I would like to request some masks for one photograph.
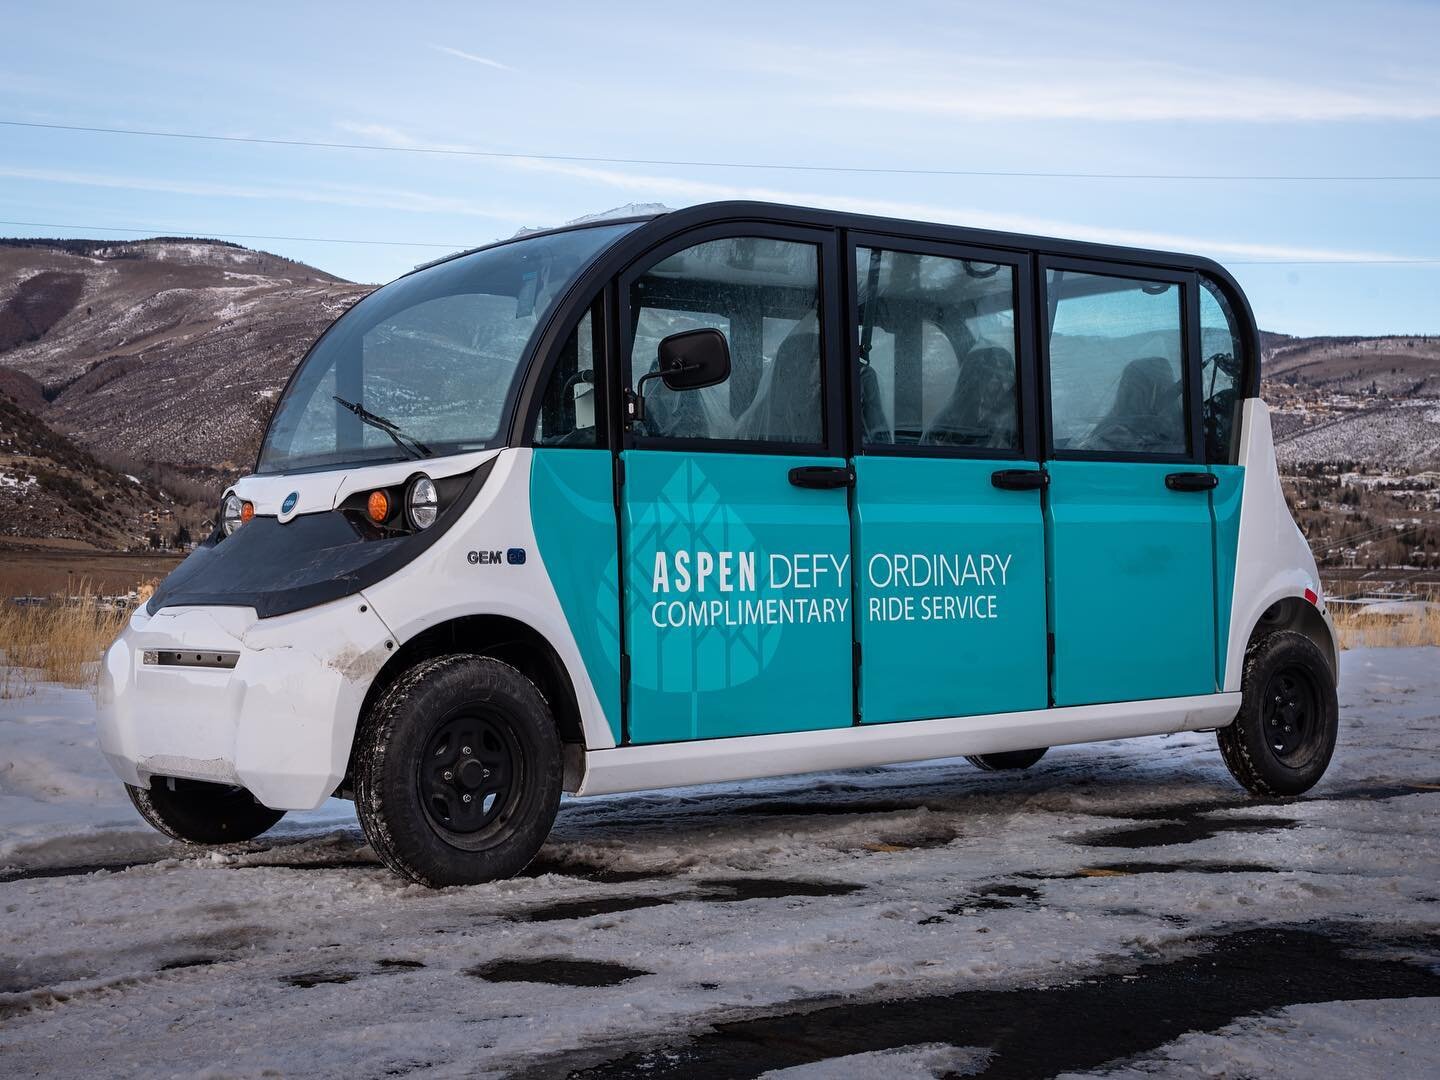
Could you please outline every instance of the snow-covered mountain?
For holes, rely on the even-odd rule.
[[[308,346],[333,319],[374,288],[343,280],[308,265],[218,240],[160,238],[136,241],[0,239],[0,391],[103,457],[158,461],[203,473],[213,470],[240,471],[250,466],[277,393]],[[666,212],[661,204],[631,204],[576,219],[568,224]]]
[[[372,288],[349,283],[307,265],[220,241],[158,239],[137,241],[0,241],[0,389],[99,455],[211,467],[249,464],[276,391],[310,342],[334,318]]]
[[[1266,334],[1264,345],[1265,396],[1271,405],[1279,459],[1284,466],[1343,461],[1400,473],[1413,473],[1440,468],[1440,337],[1418,335],[1359,338],[1294,338]]]

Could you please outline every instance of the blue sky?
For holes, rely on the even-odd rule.
[[[657,4],[469,3],[30,4],[0,0],[0,119],[301,140],[460,148],[521,154],[994,171],[1440,177],[1440,3],[996,3]],[[0,224],[0,235],[136,236],[97,226],[200,235],[250,234],[400,242],[394,245],[270,240],[247,242],[361,281],[381,281],[448,251],[634,201],[680,206],[716,198],[752,197],[1204,253],[1230,265],[1247,289],[1264,328],[1294,333],[1440,332],[1440,180],[1375,182],[1221,181],[963,177],[629,165],[236,144],[0,127],[0,220],[55,223],[64,229]]]

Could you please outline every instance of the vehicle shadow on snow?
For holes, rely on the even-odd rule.
[[[1140,965],[1115,963],[1097,973],[1062,984],[999,990],[973,990],[873,1002],[792,1003],[750,1018],[718,1022],[689,1037],[655,1040],[639,1047],[616,1044],[531,1065],[513,1075],[532,1080],[626,1077],[740,1078],[796,1066],[843,1065],[845,1057],[925,1045],[982,1048],[972,1075],[998,1080],[1026,1080],[1112,1065],[1152,1052],[1188,1032],[1214,1031],[1242,1018],[1298,1004],[1440,996],[1436,943],[1422,928],[1399,928],[1369,937],[1352,926],[1250,929],[1192,940],[1187,954]]]

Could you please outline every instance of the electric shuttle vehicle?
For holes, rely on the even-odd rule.
[[[981,769],[1026,768],[1054,745],[1213,728],[1234,778],[1258,795],[1297,795],[1321,778],[1337,739],[1337,647],[1314,561],[1282,498],[1267,409],[1259,397],[1259,336],[1247,301],[1229,273],[1204,258],[773,205],[733,202],[533,233],[444,259],[377,289],[333,323],[308,352],[277,402],[253,472],[224,491],[219,525],[135,613],[103,661],[100,690],[100,745],[142,814],[165,834],[198,844],[245,840],[333,795],[353,799],[372,847],[396,872],[433,886],[485,881],[518,873],[542,846],[564,791],[581,796],[965,755]]]

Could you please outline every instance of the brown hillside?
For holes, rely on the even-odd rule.
[[[306,348],[330,322],[369,290],[303,264],[219,241],[161,239],[118,243],[95,241],[0,241],[0,364],[35,379],[43,390],[42,419],[108,458],[163,461],[173,464],[244,469],[250,464],[276,392]]]
[[[94,549],[125,550],[149,547],[151,533],[172,538],[183,522],[194,528],[193,513],[176,506],[169,496],[152,485],[109,468],[71,440],[53,430],[8,397],[0,393],[0,535],[48,540],[69,540]]]

